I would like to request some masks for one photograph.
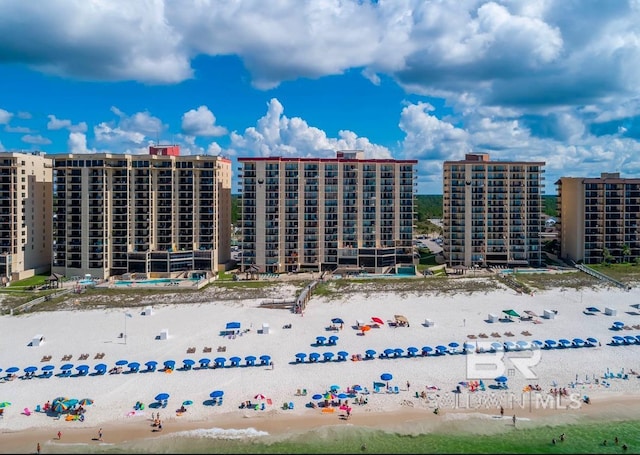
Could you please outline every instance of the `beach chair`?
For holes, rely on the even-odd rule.
[[[394,386],[393,391],[393,393],[398,394],[399,392],[399,388],[398,386]]]
[[[289,402],[288,405],[288,409],[293,410],[294,408],[294,404],[293,402]]]
[[[302,392],[302,396],[306,396],[307,394],[307,389],[303,389]]]
[[[260,410],[265,410],[266,407],[264,401],[262,404],[261,402]]]
[[[289,409],[288,404],[286,401],[285,404],[284,402],[282,408],[283,410],[287,410]]]

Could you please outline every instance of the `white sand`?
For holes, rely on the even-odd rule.
[[[640,316],[631,305],[640,302],[640,288],[629,290],[551,290],[531,296],[517,295],[509,289],[484,294],[460,295],[358,295],[331,301],[313,297],[303,317],[285,310],[258,308],[259,300],[226,302],[222,301],[193,305],[155,305],[151,316],[141,316],[143,307],[128,310],[134,317],[126,319],[124,310],[62,311],[0,317],[0,368],[23,367],[55,364],[57,374],[62,364],[87,365],[106,363],[110,369],[120,359],[142,363],[174,359],[178,368],[186,358],[242,357],[268,354],[274,359],[274,369],[265,366],[113,375],[4,381],[0,382],[0,401],[11,401],[0,421],[0,431],[16,431],[39,427],[101,426],[148,418],[155,409],[146,408],[142,416],[127,417],[135,402],[152,403],[159,392],[170,393],[169,405],[160,411],[162,418],[198,421],[217,420],[224,415],[254,417],[265,412],[238,410],[239,403],[262,393],[273,401],[266,412],[304,416],[321,412],[304,407],[313,394],[325,392],[334,383],[343,389],[357,383],[370,389],[384,371],[393,375],[390,385],[400,387],[400,394],[370,394],[367,406],[354,406],[354,413],[396,411],[407,406],[429,410],[434,403],[414,398],[414,393],[432,384],[441,388],[440,393],[449,392],[461,381],[467,380],[467,356],[461,355],[337,362],[293,364],[297,352],[346,351],[351,355],[374,349],[418,347],[467,341],[467,334],[513,331],[514,337],[501,336],[500,341],[597,337],[602,343],[602,347],[541,351],[541,361],[533,369],[538,378],[530,379],[506,371],[511,392],[519,393],[526,384],[539,384],[546,392],[555,380],[563,388],[578,377],[581,382],[594,376],[600,379],[608,367],[612,372],[640,370],[640,345],[612,347],[607,345],[613,335],[640,335],[640,330],[610,331],[612,321],[624,321],[628,326],[640,324]],[[96,403],[88,407],[85,423],[58,421],[43,413],[21,415],[24,408],[32,409],[59,396],[94,399]],[[633,375],[628,380],[612,379],[610,388],[582,383],[569,391],[592,396],[640,393],[640,381]],[[522,314],[526,309],[542,315],[544,309],[559,310],[555,320],[542,319],[541,325],[530,322],[485,322],[488,313],[500,314],[509,307]],[[395,314],[407,316],[411,327],[393,328],[386,324],[363,335],[352,327],[358,318],[368,323],[373,315],[390,322]],[[251,331],[233,339],[219,336],[228,321],[238,321]],[[327,336],[339,335],[337,347],[312,348],[318,335]],[[582,314],[588,306],[617,308],[618,316]],[[214,407],[202,405],[217,388],[225,392],[223,405]],[[334,316],[345,320],[344,329],[338,332],[324,331]],[[176,418],[175,411],[185,399],[194,401],[185,415]],[[44,334],[45,342],[39,347],[27,346],[35,334]],[[271,334],[258,334],[263,322],[270,324]],[[169,332],[169,340],[155,339],[165,327]],[[293,401],[295,410],[281,410],[282,403]],[[308,389],[308,397],[295,396],[297,389]],[[436,322],[434,327],[422,326],[426,317]],[[60,360],[65,353],[74,355],[70,363]],[[95,353],[105,352],[104,360],[94,360]],[[51,362],[40,362],[43,355],[52,355]],[[90,355],[87,361],[77,360],[83,352]],[[196,347],[196,354],[186,354],[188,347]],[[127,342],[117,336],[126,329]],[[202,353],[205,346],[213,347],[212,353]],[[216,351],[221,344],[227,348],[223,354]],[[411,382],[411,391],[406,391],[406,381]],[[526,329],[532,336],[520,335]],[[292,329],[282,329],[290,322]]]

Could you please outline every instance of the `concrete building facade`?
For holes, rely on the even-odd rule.
[[[43,153],[1,152],[0,157],[0,279],[3,284],[32,276],[39,273],[48,273],[51,265],[52,188],[52,177],[51,160]]]
[[[215,273],[230,259],[231,215],[231,162],[227,159],[215,156],[180,156],[175,146],[154,147],[153,154],[145,155],[115,154],[106,153],[52,155],[55,200],[54,204],[53,251],[52,272],[70,277],[87,275],[104,279],[129,273],[143,273],[149,276],[176,276],[185,271],[203,271]]]
[[[558,198],[560,254],[562,258],[587,264],[599,264],[606,260],[614,262],[632,262],[640,258],[640,178],[620,178],[620,173],[602,173],[600,178],[563,177],[556,181]]]
[[[491,161],[488,154],[467,154],[462,161],[444,161],[443,166],[443,252],[446,263],[449,267],[462,266],[514,266],[537,265],[541,264],[541,234],[544,224],[542,217],[542,196],[544,192],[544,162],[525,162]]]
[[[416,184],[415,160],[365,159],[363,151],[339,151],[335,158],[239,158],[240,172],[242,248],[241,271],[249,271],[277,273],[307,270],[364,270],[374,273],[388,272],[398,265],[413,266],[413,247],[414,200]]]

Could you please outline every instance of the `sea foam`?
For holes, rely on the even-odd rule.
[[[260,431],[253,428],[239,429],[224,429],[215,427],[217,428],[201,429],[197,429],[173,433],[174,436],[179,437],[207,438],[214,439],[244,439],[249,438],[264,437],[269,435],[269,433],[264,431]]]

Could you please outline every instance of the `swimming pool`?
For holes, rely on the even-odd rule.
[[[363,273],[353,277],[353,278],[358,279],[358,278],[375,279],[400,278],[407,278],[416,277],[416,275],[414,274],[379,274],[367,273]]]
[[[545,268],[540,268],[538,269],[516,269],[518,270],[510,269],[503,269],[499,270],[499,273],[508,274],[519,273],[517,274],[524,273],[547,273],[551,271],[551,269]]]
[[[187,280],[183,279],[161,278],[156,279],[136,280],[123,280],[115,281],[114,285],[121,286],[129,286],[133,284],[136,285],[146,285],[169,284],[173,283],[177,284],[181,282],[188,281],[197,281],[190,279]]]

